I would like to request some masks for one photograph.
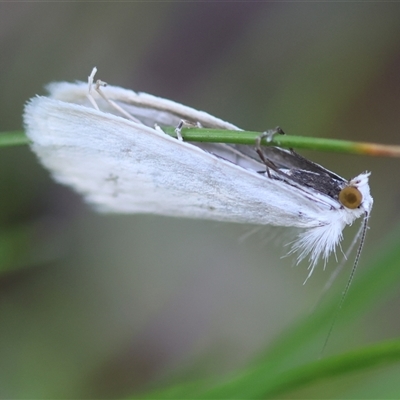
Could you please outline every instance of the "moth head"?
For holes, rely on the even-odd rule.
[[[369,173],[363,173],[352,179],[343,187],[339,193],[339,200],[342,205],[348,209],[353,210],[358,208],[362,208],[369,212],[372,207],[372,198],[370,195],[369,187],[368,183]]]
[[[346,186],[340,191],[339,196],[339,200],[341,204],[347,208],[352,209],[358,208],[361,204],[363,199],[362,193],[359,191],[357,187],[353,186]]]

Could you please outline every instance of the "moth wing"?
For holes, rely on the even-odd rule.
[[[132,90],[110,85],[101,89],[107,99],[114,101],[133,116],[138,118],[141,122],[150,127],[154,127],[154,123],[163,126],[167,126],[176,127],[182,119],[190,121],[195,123],[199,122],[204,127],[217,129],[240,130],[238,127],[228,122],[204,112],[173,101],[142,92],[136,92]],[[88,91],[88,87],[87,83],[81,82],[74,83],[62,82],[55,82],[46,86],[51,98],[71,103],[84,105],[93,108],[87,97]],[[92,90],[92,94],[98,103],[100,109],[115,114],[116,110],[108,103],[94,92]]]
[[[177,127],[181,120],[186,120],[196,123],[200,123],[202,127],[214,129],[242,130],[235,125],[209,114],[175,102],[171,100],[158,97],[149,94],[115,86],[107,86],[101,89],[107,98],[117,103],[123,109],[146,125],[153,128],[155,124],[162,126]],[[243,145],[232,145],[216,143],[194,143],[194,145],[237,164],[258,171],[264,171],[265,167],[256,151],[255,146]],[[344,179],[321,166],[306,159],[293,151],[275,147],[263,147],[262,151],[266,157],[280,168],[294,168],[328,175],[343,182]],[[47,86],[52,98],[92,107],[87,97],[88,91],[88,83],[80,82],[74,84],[66,82],[56,82]],[[115,108],[98,95],[92,92],[101,110],[119,115]]]
[[[32,141],[32,147],[43,164],[51,170],[56,180],[74,188],[101,211],[123,213],[148,213],[236,222],[300,227],[304,228],[318,226],[324,223],[330,211],[329,207],[321,202],[312,201],[300,190],[277,180],[268,179],[264,176],[217,157],[189,143],[181,142],[152,128],[116,116],[83,106],[38,96],[26,105],[24,119],[28,136]]]

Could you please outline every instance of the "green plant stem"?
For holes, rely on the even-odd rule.
[[[331,139],[308,137],[275,134],[271,140],[264,138],[260,144],[270,146],[277,146],[285,148],[304,149],[346,153],[363,155],[400,157],[400,146],[392,145],[386,145],[371,143]],[[203,128],[184,128],[181,132],[184,141],[196,142],[228,143],[250,145],[254,146],[257,138],[263,134],[259,132],[219,130]],[[176,137],[175,129],[171,128],[165,128],[164,131],[170,135]]]
[[[7,147],[16,146],[27,145],[29,142],[29,140],[23,131],[14,131],[12,132],[4,132],[0,133],[0,147]]]
[[[356,142],[341,140],[276,134],[271,140],[263,138],[261,144],[267,146],[277,146],[285,148],[304,149],[323,151],[337,152],[362,155],[400,157],[400,146],[360,142]],[[258,132],[221,130],[201,128],[184,128],[181,132],[184,141],[193,142],[225,143],[249,145],[254,146],[257,139],[262,133]],[[17,146],[29,144],[29,140],[22,131],[0,133],[0,147]],[[174,128],[164,128],[165,133],[176,138],[176,133]]]

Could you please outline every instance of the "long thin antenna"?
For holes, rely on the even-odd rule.
[[[310,311],[310,313],[313,313],[317,307],[321,302],[323,298],[330,288],[342,270],[348,260],[349,257],[355,246],[359,240],[361,236],[362,232],[364,228],[364,224],[361,224],[350,245],[346,251],[346,253],[343,253],[343,256],[339,265],[335,267],[334,271],[333,271],[322,289],[318,299],[313,306]]]
[[[340,311],[344,303],[345,298],[346,298],[357,268],[365,240],[366,234],[368,227],[368,219],[369,217],[368,212],[366,212],[362,227],[361,235],[360,244],[358,248],[353,266],[346,286],[343,292],[337,309],[335,313],[323,346],[320,355],[321,359],[323,354],[332,332],[334,326]]]

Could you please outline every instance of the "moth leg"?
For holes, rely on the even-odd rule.
[[[112,100],[107,98],[107,96],[102,92],[101,87],[107,86],[106,82],[98,80],[94,83],[94,77],[97,71],[97,67],[94,67],[91,73],[88,78],[88,92],[87,96],[89,100],[96,110],[100,111],[98,106],[92,94],[92,90],[94,85],[94,90],[108,103],[116,110],[120,113],[126,118],[138,123],[142,122],[134,117],[120,106]]]
[[[179,141],[183,141],[183,138],[181,132],[182,128],[186,127],[187,128],[194,128],[192,127],[202,128],[202,126],[200,122],[194,123],[192,123],[186,120],[181,119],[178,125],[175,129],[175,133]]]
[[[164,133],[165,135],[165,133],[160,126],[156,123],[154,125],[154,129],[160,133]]]
[[[258,139],[259,139],[260,143],[263,138],[266,138],[266,140],[268,143],[272,141],[275,135],[279,134],[280,135],[285,135],[285,133],[278,125],[277,127],[264,132],[260,135]]]
[[[88,90],[87,97],[90,102],[96,110],[100,111],[98,106],[95,100],[92,95],[92,90],[94,77],[97,71],[97,69],[95,66],[92,70],[91,74],[88,77]]]
[[[177,137],[178,141],[183,141],[183,138],[181,132],[182,128],[184,125],[184,120],[181,119],[178,125],[175,129],[175,133]]]
[[[261,135],[256,138],[256,151],[262,161],[266,166],[266,171],[270,179],[271,177],[270,169],[271,169],[279,173],[280,172],[277,166],[270,160],[266,158],[263,152],[261,147],[261,143],[262,139],[266,138],[267,142],[271,142],[273,138],[276,134],[284,134],[283,130],[279,127],[274,128],[276,129],[272,129],[262,133]]]

